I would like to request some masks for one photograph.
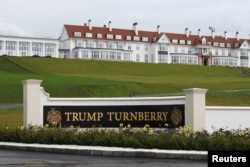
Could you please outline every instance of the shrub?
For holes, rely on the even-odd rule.
[[[204,130],[202,131],[194,131],[187,127],[182,127],[175,129],[163,129],[156,131],[150,128],[123,128],[121,127],[116,129],[94,128],[84,129],[84,130],[76,128],[59,128],[37,127],[36,126],[27,128],[27,129],[22,126],[16,128],[0,127],[0,141],[11,142],[33,143],[50,144],[68,144],[104,146],[126,147],[141,148],[146,148],[151,149],[156,148],[160,149],[193,150],[218,150],[222,151],[231,150],[250,150],[250,129],[240,130],[233,130],[229,131],[224,129],[220,129],[211,133]]]

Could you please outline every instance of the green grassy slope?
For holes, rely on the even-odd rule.
[[[43,80],[42,85],[45,89],[53,97],[108,97],[115,96],[146,95],[167,94],[182,93],[182,89],[196,87],[209,89],[207,96],[207,105],[250,105],[250,77],[239,73],[227,67],[208,67],[191,65],[155,64],[136,63],[126,62],[99,61],[87,60],[77,60],[46,58],[34,58],[0,57],[0,74],[1,78],[0,89],[0,103],[13,102],[22,102],[22,86],[20,81],[26,79],[39,79]],[[239,92],[223,92],[226,90],[243,90]]]

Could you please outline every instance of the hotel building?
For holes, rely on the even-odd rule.
[[[123,29],[113,28],[111,22],[101,27],[92,26],[92,22],[90,19],[88,22],[82,25],[64,25],[59,39],[32,38],[8,36],[0,36],[0,55],[5,54],[19,56],[33,56],[31,55],[47,56],[71,59],[89,59],[113,61],[126,61],[146,63],[187,64],[191,64],[209,66],[213,65],[228,66],[235,66],[250,67],[250,39],[240,39],[237,31],[234,38],[229,38],[226,31],[222,36],[215,35],[213,28],[211,31],[211,35],[202,35],[200,28],[194,35],[186,28],[182,34],[161,32],[160,26],[157,26],[155,31],[144,31],[138,29],[138,24],[134,23],[131,29]]]

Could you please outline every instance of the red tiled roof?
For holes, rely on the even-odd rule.
[[[207,45],[212,45],[216,42],[219,46],[220,43],[224,43],[226,48],[228,43],[229,45],[230,43],[230,48],[239,48],[246,39],[239,39],[239,41],[235,38],[229,38],[225,39],[225,37],[219,36],[215,36],[213,39],[212,36],[201,36],[201,38],[197,35],[193,35],[191,34],[187,36],[184,34],[168,33],[164,33],[158,34],[158,32],[148,31],[139,31],[138,29],[138,36],[141,38],[138,40],[134,40],[133,37],[136,36],[135,31],[132,29],[120,29],[112,28],[112,31],[109,30],[109,27],[93,27],[90,31],[89,26],[85,25],[81,26],[75,25],[64,25],[66,30],[69,37],[70,38],[89,38],[87,37],[86,37],[86,33],[92,33],[92,37],[89,39],[108,40],[125,41],[144,42],[148,42],[150,43],[155,42],[153,39],[156,37],[156,41],[162,36],[162,34],[166,34],[170,41],[174,40],[172,39],[178,40],[178,44],[182,45],[179,42],[180,40],[191,41],[191,45],[201,45],[202,43],[202,38],[205,37],[206,39]],[[81,37],[78,37],[74,36],[74,32],[81,32]],[[113,39],[109,39],[107,38],[107,34],[111,34],[113,35]],[[121,35],[121,39],[117,39],[116,40],[115,35]],[[147,36],[148,40],[149,41],[143,41],[142,38]],[[97,34],[102,34],[102,38],[98,37],[97,39]],[[131,40],[127,40],[127,36],[131,36]],[[237,47],[235,45],[235,43],[239,43]],[[247,39],[248,43],[250,43],[250,40],[248,40]],[[187,42],[184,43],[187,44]]]
[[[66,30],[68,34],[69,38],[87,38],[85,34],[88,33],[92,33],[92,37],[91,39],[107,40],[107,34],[117,35],[121,35],[122,38],[119,40],[124,41],[129,41],[125,38],[127,38],[127,36],[131,36],[131,41],[135,41],[133,39],[133,37],[137,35],[135,34],[134,30],[112,28],[112,32],[111,30],[110,32],[108,27],[92,27],[91,31],[88,26],[83,26],[69,25],[65,25]],[[138,37],[148,37],[148,42],[152,42],[153,41],[153,37],[157,37],[160,35],[156,32],[142,31],[138,31]],[[76,37],[74,36],[74,32],[81,32],[81,37]],[[97,34],[102,34],[102,38],[97,38]],[[117,40],[114,35],[113,40]],[[140,38],[139,42],[140,41],[142,41],[142,38]],[[113,39],[108,39],[111,40]]]

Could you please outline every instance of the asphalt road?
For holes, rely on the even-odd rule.
[[[207,162],[205,161],[181,160],[179,159],[163,159],[141,158],[115,157],[95,156],[84,156],[80,155],[62,154],[52,153],[36,152],[22,151],[10,150],[0,149],[0,167],[4,166],[19,167],[78,167],[153,167],[183,167],[207,167]]]

